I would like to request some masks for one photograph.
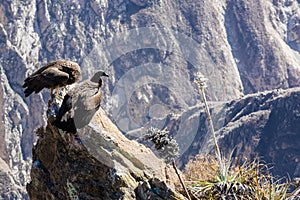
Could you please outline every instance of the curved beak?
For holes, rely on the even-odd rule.
[[[110,77],[109,76],[109,75],[104,72],[102,76]]]

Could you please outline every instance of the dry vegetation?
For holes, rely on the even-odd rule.
[[[251,162],[246,162],[243,164],[239,164],[238,160],[221,160],[225,165],[226,173],[220,173],[218,161],[214,156],[199,156],[192,160],[187,164],[185,172],[186,184],[193,199],[210,199],[208,200],[224,199],[228,200],[235,199],[275,200],[284,200],[282,199],[294,200],[299,199],[299,188],[297,189],[295,184],[286,180],[277,180],[270,175],[268,166],[258,159]]]

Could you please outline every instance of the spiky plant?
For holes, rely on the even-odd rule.
[[[226,168],[225,179],[219,172],[218,160],[214,157],[210,156],[198,156],[187,164],[185,174],[187,180],[187,186],[195,199],[203,199],[207,200],[224,199],[228,200],[235,199],[272,200],[281,200],[285,199],[292,200],[296,200],[295,192],[287,192],[291,184],[290,182],[275,181],[275,178],[270,175],[268,166],[258,159],[251,162],[246,162],[242,164],[228,160],[227,161],[223,160],[222,162],[226,163]]]

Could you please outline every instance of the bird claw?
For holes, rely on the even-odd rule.
[[[63,100],[63,97],[61,95],[57,95],[56,97],[55,95],[55,98],[61,101]]]
[[[52,102],[53,102],[53,98],[50,98],[48,101],[48,107],[50,107]]]

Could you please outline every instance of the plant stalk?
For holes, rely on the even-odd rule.
[[[218,159],[219,165],[220,169],[221,167],[222,173],[223,171],[223,166],[222,162],[221,155],[219,147],[215,134],[213,123],[210,113],[206,98],[205,92],[204,91],[204,87],[201,87],[200,85],[200,89],[203,100],[205,107],[205,111],[206,111],[209,124],[210,129],[212,134],[214,143],[215,145],[216,155]]]
[[[172,165],[177,175],[184,190],[189,200],[191,200],[191,198],[185,185],[179,173],[175,163],[174,158],[172,161]]]

